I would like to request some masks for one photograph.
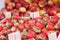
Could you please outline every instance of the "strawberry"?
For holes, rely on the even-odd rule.
[[[26,30],[28,30],[30,28],[29,24],[25,23],[24,25]]]
[[[2,25],[1,27],[0,25],[0,32],[3,28]]]
[[[57,23],[58,19],[58,16],[54,16],[52,17],[51,17],[50,21],[54,23]]]
[[[2,38],[0,38],[0,40],[5,40]]]
[[[45,33],[46,36],[48,36],[48,31],[45,27],[44,29],[43,27],[42,32]]]
[[[15,21],[16,20],[19,20],[20,18],[20,16],[14,16]]]
[[[47,30],[54,30],[54,24],[52,22],[48,22],[47,27],[46,25]]]
[[[3,27],[3,30],[9,30],[8,27]]]
[[[45,26],[45,24],[44,23],[40,23],[39,26],[42,30]],[[38,24],[37,23],[37,25],[38,25]]]
[[[52,1],[48,1],[48,6],[52,7],[54,3]]]
[[[7,18],[4,18],[0,23],[6,23],[8,21]]]
[[[38,34],[36,38],[36,40],[48,40],[48,39],[45,35],[41,33],[42,34]]]
[[[55,26],[55,30],[56,29],[60,30],[60,18]]]
[[[36,33],[32,30],[29,30],[27,34],[27,38],[31,38],[36,37]]]
[[[58,26],[58,30],[60,30],[60,23]]]
[[[5,34],[4,33],[2,30],[0,33],[0,36]]]
[[[60,7],[59,3],[60,5],[60,1],[55,4],[57,5],[55,6]]]
[[[4,36],[0,36],[0,40],[3,40],[7,38]]]
[[[24,24],[20,24],[18,27],[19,30],[23,30],[25,28]]]
[[[40,1],[38,0],[34,0],[35,3],[38,3]]]
[[[56,15],[57,14],[57,10],[53,8],[51,8],[47,10],[47,13],[51,16]]]
[[[13,22],[10,22],[9,25],[10,27],[14,26]]]

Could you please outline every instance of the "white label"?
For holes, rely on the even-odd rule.
[[[14,33],[10,33],[12,34],[8,34],[8,39],[11,40],[15,40],[15,36]]]
[[[34,18],[34,13],[33,12],[29,12],[31,18]]]
[[[6,12],[5,15],[6,18],[11,18],[11,12]]]
[[[3,2],[6,0],[0,0],[0,10],[5,7],[5,3]]]
[[[19,32],[16,32],[15,34],[16,40],[21,40],[21,37]]]
[[[30,17],[35,18],[40,17],[39,12],[28,12],[30,13]]]
[[[8,34],[8,39],[11,40],[21,40],[21,36],[19,32],[13,32],[15,33]]]
[[[39,12],[34,12],[34,18],[40,17]]]
[[[49,40],[57,40],[56,32],[49,34],[48,35]]]

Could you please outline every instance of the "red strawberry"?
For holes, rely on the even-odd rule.
[[[24,25],[25,24],[20,24],[18,27],[19,30],[23,30],[25,28]]]
[[[22,5],[19,3],[17,3],[16,6],[16,8],[20,8]]]
[[[7,38],[4,36],[0,36],[0,40],[3,40]]]
[[[60,2],[57,2],[56,5],[58,7],[60,7]]]
[[[14,25],[11,21],[9,24],[10,27],[13,27]]]
[[[0,23],[6,23],[7,22],[7,18],[4,18]]]
[[[45,35],[41,33],[42,34],[37,35],[36,40],[48,40],[48,39]]]
[[[58,24],[58,30],[60,30],[60,24]]]
[[[46,26],[45,25],[44,23],[36,23],[36,26],[42,29]]]
[[[47,30],[54,30],[54,24],[52,22],[48,22],[47,27],[46,25]]]
[[[50,20],[51,22],[56,23],[57,23],[58,19],[58,16],[53,16]]]
[[[25,23],[25,28],[27,31],[30,27],[29,24]]]
[[[0,36],[5,34],[4,33],[4,32],[1,31],[0,34]]]
[[[47,10],[47,13],[51,16],[56,15],[57,14],[57,10],[55,8],[51,8]]]
[[[58,19],[58,21],[56,25],[55,24],[55,29],[56,29],[60,30],[60,19]]]
[[[35,3],[38,3],[40,1],[38,0],[34,0]]]
[[[3,27],[3,30],[8,30],[8,28],[7,27]]]
[[[54,5],[52,1],[48,1],[48,6],[52,6],[51,7]]]
[[[45,27],[44,29],[43,27],[42,32],[45,33],[46,36],[48,36],[48,31]]]
[[[19,20],[20,18],[20,16],[14,16],[15,21],[16,20]]]
[[[0,40],[5,40],[2,38],[0,38]]]
[[[32,30],[29,30],[27,34],[27,38],[32,38],[36,37],[36,33]]]
[[[1,27],[0,25],[0,32],[3,28],[2,25]]]

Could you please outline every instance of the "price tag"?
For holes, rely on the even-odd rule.
[[[21,36],[19,32],[16,32],[15,35],[16,40],[21,40]]]
[[[5,12],[5,17],[7,18],[11,18],[11,12]]]
[[[34,12],[34,18],[40,17],[39,12]]]
[[[34,18],[34,13],[33,12],[29,12],[31,18]]]
[[[11,40],[17,40],[15,38],[15,34],[13,33],[9,34],[8,35],[8,39]]]
[[[48,36],[49,40],[57,40],[56,32],[52,32],[54,33],[48,34]]]
[[[21,36],[19,32],[13,32],[15,33],[8,34],[8,39],[11,40],[21,40]]]
[[[0,10],[5,7],[5,3],[3,2],[6,0],[0,0]]]

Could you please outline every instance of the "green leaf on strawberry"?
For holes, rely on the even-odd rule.
[[[22,32],[20,30],[16,30],[20,33]]]
[[[47,23],[45,22],[49,19],[47,18],[42,18],[44,19],[40,21],[43,23]]]
[[[42,23],[45,23],[45,20],[41,20]]]
[[[39,36],[39,40],[42,40],[42,37]]]
[[[13,20],[14,23],[18,22],[16,21],[18,20]]]
[[[8,33],[8,31],[5,31],[4,33],[5,37]]]
[[[19,23],[23,23],[25,21],[23,20],[19,20]]]
[[[60,18],[57,23],[58,24],[60,24]]]
[[[27,32],[24,28],[24,32],[23,30],[24,34],[24,38],[26,38]]]
[[[5,24],[1,23],[3,24],[0,24],[2,27],[5,27]]]
[[[58,29],[58,25],[55,25],[54,28],[57,29]]]
[[[27,35],[27,32],[24,28],[24,35]]]
[[[42,31],[37,29],[38,28],[33,27],[33,29],[36,33],[40,33]]]
[[[9,27],[9,23],[7,21],[6,23],[6,27]]]
[[[15,25],[13,26],[19,26],[19,23],[17,22],[13,24]]]

